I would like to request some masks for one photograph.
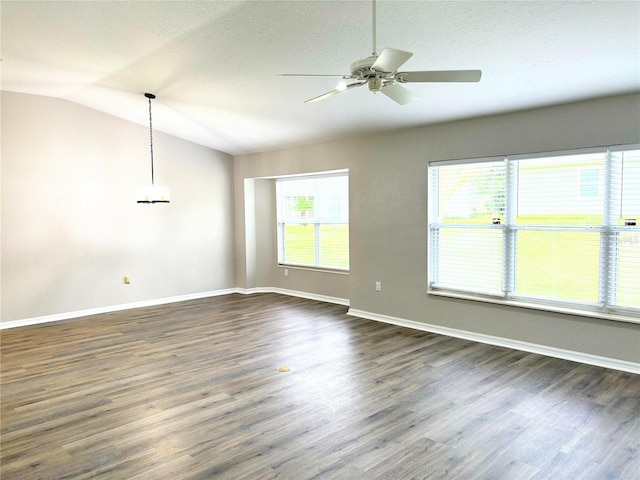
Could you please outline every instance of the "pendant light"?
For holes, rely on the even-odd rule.
[[[148,204],[161,203],[170,203],[170,193],[168,187],[155,185],[154,180],[154,170],[153,147],[152,115],[151,100],[155,99],[155,95],[150,93],[144,93],[145,97],[148,99],[149,105],[149,120],[150,142],[151,166],[151,185],[138,188],[137,197],[137,203],[144,203]]]

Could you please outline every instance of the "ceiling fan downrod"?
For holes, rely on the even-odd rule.
[[[376,0],[372,0],[372,36],[373,50],[372,55],[377,58],[376,37]]]

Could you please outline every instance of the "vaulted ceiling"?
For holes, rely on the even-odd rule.
[[[401,70],[481,69],[484,75],[479,83],[417,83],[405,85],[420,98],[402,107],[384,96],[359,87],[320,102],[307,104],[303,102],[335,88],[337,79],[330,77],[282,77],[281,73],[315,73],[348,74],[351,63],[372,54],[372,1],[168,1],[160,2],[74,1],[26,2],[1,1],[1,85],[3,90],[62,98],[148,126],[148,107],[144,92],[155,93],[154,128],[230,154],[239,154],[323,141],[361,133],[414,126],[640,91],[640,1],[377,1],[377,53],[387,46],[414,53]]]

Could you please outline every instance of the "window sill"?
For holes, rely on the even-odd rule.
[[[544,311],[553,312],[606,320],[616,321],[636,324],[640,324],[640,318],[628,315],[591,311],[551,305],[545,305],[520,301],[501,299],[489,297],[458,293],[443,291],[430,290],[426,292],[428,295],[481,302]]]
[[[278,268],[295,270],[312,271],[314,272],[325,273],[343,275],[349,275],[349,270],[342,270],[327,268],[302,266],[298,265],[278,264]]]

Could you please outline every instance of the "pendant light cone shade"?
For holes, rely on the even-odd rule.
[[[156,96],[150,93],[145,93],[145,97],[148,99],[149,105],[149,120],[150,142],[151,166],[151,185],[139,187],[137,193],[137,203],[144,203],[148,204],[159,203],[170,203],[170,192],[168,187],[155,185],[154,178],[153,138],[151,101]]]

